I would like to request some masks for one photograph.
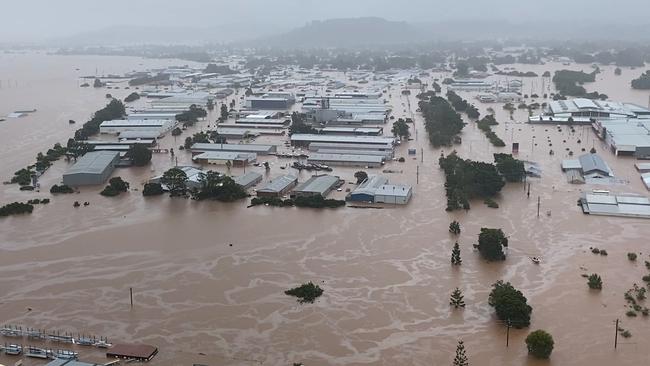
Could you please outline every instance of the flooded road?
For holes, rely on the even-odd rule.
[[[101,187],[83,189],[79,194],[53,197],[52,204],[35,208],[33,215],[0,219],[0,323],[107,336],[113,342],[131,341],[154,344],[161,350],[153,365],[188,365],[195,361],[211,365],[289,365],[295,361],[311,365],[450,365],[458,338],[464,339],[471,365],[548,365],[528,358],[523,340],[530,330],[545,329],[556,339],[550,365],[637,365],[650,363],[645,343],[650,334],[646,318],[626,318],[623,293],[647,273],[649,220],[584,216],[576,203],[581,190],[599,187],[569,185],[559,168],[567,147],[579,155],[580,149],[595,146],[617,176],[630,183],[606,188],[612,191],[646,193],[630,159],[615,157],[603,149],[588,127],[571,134],[566,128],[503,122],[494,131],[507,143],[521,142],[519,157],[539,163],[544,176],[531,180],[531,196],[527,198],[523,184],[508,184],[497,200],[501,208],[492,210],[477,200],[469,211],[445,212],[444,178],[436,163],[440,153],[453,150],[430,148],[421,117],[416,115],[417,139],[401,145],[396,156],[406,156],[405,163],[390,162],[386,167],[403,173],[387,175],[392,182],[412,184],[415,194],[408,206],[391,208],[319,210],[262,207],[246,208],[246,202],[226,204],[157,197],[145,200],[137,190],[117,198],[100,197]],[[27,118],[0,122],[0,175],[6,179],[56,142],[65,142],[88,116],[105,104],[105,92],[122,98],[130,91],[78,88],[78,75],[93,74],[95,68],[116,73],[144,67],[187,62],[128,58],[0,55],[0,79],[18,79],[19,95],[3,86],[0,92],[0,113],[35,107],[39,111]],[[500,279],[509,281],[526,295],[534,309],[530,329],[510,331],[510,347],[505,347],[506,328],[498,323],[486,300],[492,283]],[[613,77],[613,68],[605,68],[601,78],[586,87],[609,95],[611,99],[645,104],[649,94],[627,90],[637,71],[624,70],[622,77]],[[505,263],[485,263],[472,248],[481,227],[503,228],[511,244]],[[463,143],[454,147],[462,157],[492,161],[492,153],[509,149],[495,149],[471,122],[463,131]],[[168,156],[156,154],[151,167],[115,171],[134,187],[172,165]],[[300,305],[282,291],[309,280],[319,284],[326,292],[314,305]],[[2,203],[51,196],[47,193],[21,192],[11,184],[0,188]],[[68,164],[60,160],[40,181],[44,188],[58,182]],[[590,292],[581,273],[600,273],[605,284],[601,293]],[[456,286],[463,290],[467,307],[463,310],[449,309],[449,295]],[[613,349],[614,319],[634,335]],[[396,117],[407,116],[400,104],[409,104],[394,86],[390,91]],[[449,264],[454,240],[460,243],[463,263],[458,269]],[[474,102],[482,111],[493,106],[501,123],[510,118],[500,105]],[[551,70],[562,65],[515,65],[521,71]],[[460,221],[463,233],[456,239],[447,232],[452,219]],[[336,168],[334,174],[351,181],[356,168]],[[163,147],[179,146],[181,142],[167,136],[161,143]],[[628,251],[643,252],[635,263],[627,260]],[[593,255],[590,246],[608,250],[609,256]],[[106,360],[100,352],[81,358],[90,361]],[[73,201],[89,201],[91,206],[73,209]],[[514,121],[523,122],[528,112],[516,111]],[[134,288],[134,309],[129,306],[129,287]],[[418,158],[408,157],[407,148],[418,148]],[[529,256],[542,256],[542,264],[532,265]],[[283,173],[274,160],[271,177]],[[537,217],[537,196],[541,201],[541,215]],[[179,153],[179,160],[189,162],[189,156]],[[7,356],[0,356],[0,363],[12,362]],[[412,94],[410,104],[414,111],[417,101]],[[68,126],[67,120],[75,119],[79,124]],[[310,175],[303,171],[301,181]]]

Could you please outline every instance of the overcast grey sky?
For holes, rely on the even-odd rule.
[[[370,16],[382,17],[391,20],[400,20],[416,22],[442,22],[461,19],[466,20],[494,18],[505,19],[519,23],[553,21],[581,22],[605,20],[609,22],[625,24],[634,21],[649,23],[647,18],[650,13],[650,0],[542,0],[533,2],[528,0],[458,0],[454,1],[426,0],[107,0],[0,0],[2,15],[0,23],[0,41],[40,40],[121,25],[158,26],[192,26],[205,27],[223,24],[238,24],[247,23],[251,26],[283,25],[287,28],[301,25],[310,20],[321,19]]]

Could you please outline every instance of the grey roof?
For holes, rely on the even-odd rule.
[[[583,193],[581,198],[582,208],[584,213],[599,215],[618,216],[631,217],[650,218],[650,201],[647,197],[627,195],[608,195],[587,193]]]
[[[140,131],[129,131],[120,132],[119,137],[121,139],[155,139],[159,137],[161,132],[148,130]]]
[[[384,184],[375,190],[375,195],[389,196],[402,197],[408,197],[411,191],[411,186],[401,185]]]
[[[115,159],[119,157],[119,153],[114,151],[93,151],[87,153],[76,161],[77,162],[65,173],[66,175],[75,174],[102,174],[106,168],[112,164]]]
[[[579,170],[583,167],[578,159],[566,159],[564,160],[563,160],[561,165],[563,170],[573,170],[571,169]]]
[[[595,154],[585,154],[578,157],[582,168],[583,174],[588,174],[592,172],[601,172],[609,175],[611,171],[607,165],[604,161],[599,155]]]
[[[222,144],[200,143],[196,143],[191,146],[191,151],[234,151],[247,152],[264,153],[268,153],[276,151],[276,145],[246,144]]]
[[[271,192],[276,193],[282,191],[292,184],[297,181],[297,177],[290,175],[285,175],[283,176],[277,177],[273,179],[263,187],[257,191],[259,192],[261,191],[264,192]]]
[[[314,161],[337,162],[346,162],[369,163],[376,163],[380,164],[384,161],[385,157],[381,155],[340,154],[332,154],[314,153],[310,153],[307,161]]]
[[[555,114],[562,113],[589,112],[594,112],[607,113],[622,116],[636,117],[640,113],[648,113],[647,109],[634,104],[609,101],[600,101],[583,98],[576,98],[576,99],[553,101],[549,103],[549,108],[551,112]]]
[[[238,176],[234,178],[235,183],[241,186],[247,186],[251,184],[256,181],[261,180],[262,176],[262,174],[255,172],[248,172],[248,173]]]
[[[327,154],[362,155],[371,155],[387,157],[392,155],[391,151],[368,150],[338,149],[326,149],[320,148],[316,151],[320,154]]]
[[[309,146],[310,150],[330,149],[361,150],[371,150],[375,151],[384,150],[392,151],[393,147],[392,143],[384,144],[383,145],[379,144],[368,145],[366,144],[350,144],[342,143],[320,142],[312,142]],[[364,153],[358,152],[359,155]]]
[[[292,141],[310,142],[320,142],[343,143],[352,143],[382,145],[393,144],[395,140],[393,137],[373,136],[350,136],[342,135],[343,136],[334,135],[301,134],[294,134],[290,137]]]
[[[252,161],[256,160],[257,156],[255,153],[242,152],[220,151],[207,151],[197,155],[192,158],[194,160],[199,160],[203,159],[212,160],[243,160]]]
[[[352,193],[355,194],[368,194],[374,196],[377,189],[383,185],[388,183],[388,179],[386,177],[378,175],[369,175],[367,179],[362,182]]]
[[[306,181],[298,185],[293,191],[320,193],[319,194],[323,195],[329,191],[339,182],[339,178],[334,176],[326,175],[315,175],[310,178]]]

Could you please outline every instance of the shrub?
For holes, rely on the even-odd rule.
[[[608,254],[607,251],[603,249],[604,250],[600,250],[600,255],[605,256],[609,255]]]
[[[595,274],[591,274],[588,278],[588,283],[587,283],[590,289],[594,289],[601,290],[602,288],[602,281],[601,277],[597,274],[593,273]]]
[[[554,346],[554,342],[552,336],[544,330],[537,330],[532,332],[527,336],[525,341],[528,349],[528,353],[538,358],[547,359],[551,354]]]
[[[297,297],[299,303],[314,303],[315,299],[322,295],[323,291],[318,285],[314,285],[311,281],[307,283],[295,288],[285,291],[285,295],[293,296]]]
[[[637,258],[637,254],[632,252],[628,252],[630,253],[627,253],[627,256],[630,261],[635,261]]]
[[[592,253],[596,254],[600,254],[600,250],[597,248],[592,248]]]
[[[623,330],[625,331],[621,332],[621,336],[623,336],[625,338],[629,338],[631,337],[631,333],[627,330]]]
[[[626,316],[631,317],[636,317],[637,315],[635,311],[631,310],[630,310],[626,312]]]
[[[70,187],[64,184],[60,185],[56,185],[56,184],[52,186],[50,190],[50,193],[55,194],[60,193],[65,194],[74,193],[74,190]]]
[[[486,207],[493,208],[499,208],[499,206],[497,202],[490,198],[488,198],[484,200],[484,203],[488,206]]]

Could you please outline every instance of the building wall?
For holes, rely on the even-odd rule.
[[[291,104],[287,101],[267,100],[250,100],[250,107],[253,109],[278,109],[285,110],[289,108]]]
[[[69,186],[76,187],[74,186],[93,185],[98,185],[102,184],[108,180],[114,169],[116,164],[119,160],[119,156],[112,164],[106,167],[102,173],[98,174],[90,173],[63,174],[63,183]]]

